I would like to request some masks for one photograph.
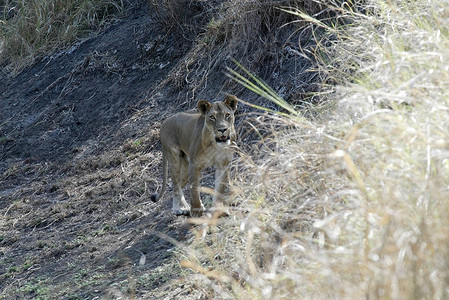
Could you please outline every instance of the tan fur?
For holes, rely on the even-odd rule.
[[[237,97],[228,95],[222,102],[211,103],[202,100],[197,103],[199,113],[182,112],[174,115],[163,122],[160,132],[163,155],[163,180],[162,189],[159,195],[152,195],[152,200],[156,201],[160,199],[165,191],[167,176],[167,164],[173,184],[173,213],[177,215],[186,214],[197,217],[202,215],[204,207],[200,199],[199,184],[201,170],[206,167],[216,166],[215,183],[214,204],[223,204],[223,196],[225,188],[229,181],[229,166],[234,152],[233,147],[236,137],[234,125],[234,113],[237,107]],[[182,189],[189,182],[191,197],[191,206],[186,202]]]

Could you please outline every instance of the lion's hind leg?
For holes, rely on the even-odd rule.
[[[180,160],[180,173],[179,171],[180,179],[180,191],[181,197],[177,199],[179,199],[179,208],[180,206],[182,212],[178,214],[186,215],[189,215],[190,211],[190,206],[188,202],[186,201],[182,190],[186,185],[188,181],[188,167],[189,163],[186,155],[181,151]]]

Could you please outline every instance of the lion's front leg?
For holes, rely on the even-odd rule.
[[[190,207],[185,199],[182,189],[180,184],[174,184],[174,194],[172,207],[172,211],[174,215],[188,215],[190,210]]]
[[[191,206],[190,213],[192,217],[201,217],[204,211],[204,207],[202,203],[200,198],[199,185],[199,176],[202,168],[198,168],[196,165],[192,164],[189,167],[189,182],[191,194]]]
[[[225,197],[226,189],[229,185],[229,165],[224,165],[226,166],[221,166],[217,167],[215,175],[215,189],[213,199],[214,210],[221,214],[228,214],[228,210],[225,206]]]
[[[229,167],[227,166],[225,167],[217,168],[216,172],[215,173],[215,191],[213,199],[214,204],[223,204],[224,202],[224,196],[226,189],[229,183]]]

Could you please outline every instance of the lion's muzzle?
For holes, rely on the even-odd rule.
[[[225,143],[230,140],[229,129],[228,127],[223,127],[221,128],[217,128],[216,130],[215,139],[217,143]]]

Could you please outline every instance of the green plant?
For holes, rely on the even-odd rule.
[[[28,281],[26,281],[19,289],[18,287],[18,292],[23,294],[26,295],[30,295],[35,299],[48,299],[48,295],[50,291],[49,287],[45,284],[47,284],[47,279],[43,277],[39,277],[34,280]]]
[[[83,287],[99,284],[104,279],[105,275],[101,273],[86,269],[82,269],[72,277],[76,285],[82,288]]]
[[[283,113],[278,111],[271,110],[264,107],[259,106],[249,103],[245,102],[245,104],[249,105],[256,108],[278,114],[289,117],[298,117],[302,114],[280,96],[267,84],[253,74],[242,65],[235,60],[232,61],[247,75],[247,77],[243,76],[238,72],[230,68],[227,68],[228,71],[227,76],[239,83],[248,89],[272,102],[276,104],[287,111],[287,113]]]
[[[10,273],[14,273],[18,271],[18,267],[17,266],[13,266],[9,268],[8,271]]]
[[[177,272],[181,272],[180,266],[168,264],[149,271],[149,272],[141,276],[137,280],[137,289],[141,289],[150,290],[163,284],[171,279]]]
[[[29,259],[28,259],[22,264],[21,269],[25,271],[26,270],[30,269],[33,265],[34,264],[33,260]]]

